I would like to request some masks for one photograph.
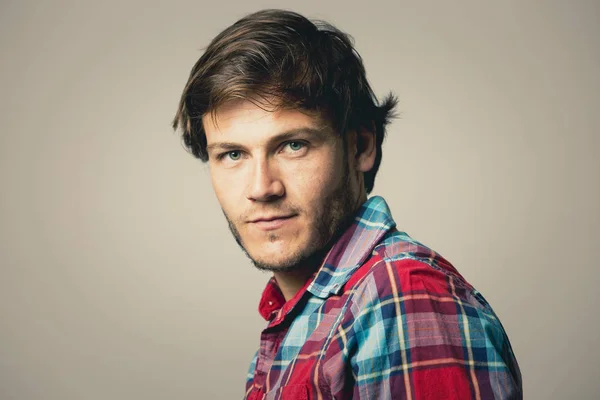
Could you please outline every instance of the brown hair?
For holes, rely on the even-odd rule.
[[[265,109],[292,108],[313,112],[325,117],[335,131],[344,137],[347,131],[365,129],[376,134],[377,154],[374,167],[364,175],[367,194],[373,189],[375,176],[381,161],[381,149],[387,124],[398,101],[391,93],[379,104],[367,80],[361,57],[354,48],[350,37],[328,23],[317,21],[313,22],[296,13],[282,10],[264,10],[246,16],[227,28],[214,38],[192,69],[184,89],[173,124],[175,131],[179,126],[183,132],[183,141],[188,150],[203,161],[208,161],[206,136],[201,118],[208,113],[214,114],[221,105],[236,99],[246,99]]]

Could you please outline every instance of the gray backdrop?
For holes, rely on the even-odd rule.
[[[247,366],[257,346],[263,322],[255,309],[268,275],[254,271],[231,238],[211,188],[206,167],[185,152],[169,125],[190,69],[212,37],[246,13],[267,7],[284,7],[333,22],[353,35],[378,96],[392,89],[400,96],[402,117],[391,125],[375,193],[388,199],[400,229],[442,253],[491,302],[507,330],[522,369],[526,399],[598,399],[600,364],[598,308],[600,203],[599,129],[600,125],[600,1],[419,2],[253,1],[240,6],[230,2],[174,1],[137,1],[2,1],[0,8],[0,267],[0,398],[4,400],[139,399],[230,399],[242,397]]]

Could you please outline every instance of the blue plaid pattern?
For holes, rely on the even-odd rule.
[[[481,294],[468,283],[449,262],[440,255],[397,229],[386,202],[380,197],[372,197],[358,210],[354,223],[330,250],[322,266],[295,297],[285,303],[274,279],[267,283],[259,311],[269,322],[261,337],[261,345],[252,362],[248,373],[245,399],[522,399],[521,374],[507,336],[497,316]]]

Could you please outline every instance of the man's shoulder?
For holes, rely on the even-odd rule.
[[[399,296],[403,299],[407,299],[409,295],[436,296],[447,296],[475,302],[479,306],[483,305],[481,300],[473,296],[478,293],[462,276],[452,264],[440,254],[426,245],[412,238],[404,232],[392,228],[374,248],[371,254],[356,271],[346,285],[345,290],[356,292],[368,291],[377,295],[378,299]]]
[[[366,262],[373,264],[388,264],[397,269],[402,269],[406,272],[414,270],[421,270],[428,271],[433,270],[459,280],[464,281],[464,279],[450,261],[445,258],[439,253],[430,247],[414,239],[405,232],[398,230],[394,228],[387,232],[373,249],[369,258]]]
[[[373,250],[373,256],[380,257],[382,261],[397,265],[418,267],[422,267],[426,266],[440,272],[462,278],[452,264],[439,253],[428,246],[412,238],[405,232],[396,229],[392,229],[385,235]],[[405,260],[409,262],[401,262]],[[416,261],[417,263],[409,261]]]

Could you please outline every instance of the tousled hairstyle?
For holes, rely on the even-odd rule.
[[[354,48],[351,37],[329,24],[321,21],[311,21],[299,14],[289,11],[269,9],[248,15],[227,28],[214,38],[194,66],[186,83],[173,124],[173,128],[182,130],[183,143],[192,154],[203,161],[208,161],[206,136],[202,121],[203,116],[210,114],[214,117],[219,107],[231,101],[248,100],[262,108],[271,111],[283,108],[289,108],[313,112],[320,116],[344,139],[348,131],[357,131],[364,129],[375,134],[377,151],[374,167],[363,175],[367,193],[372,191],[376,174],[381,163],[382,147],[386,126],[392,117],[398,99],[390,92],[380,105],[366,78],[366,73],[361,57]]]

